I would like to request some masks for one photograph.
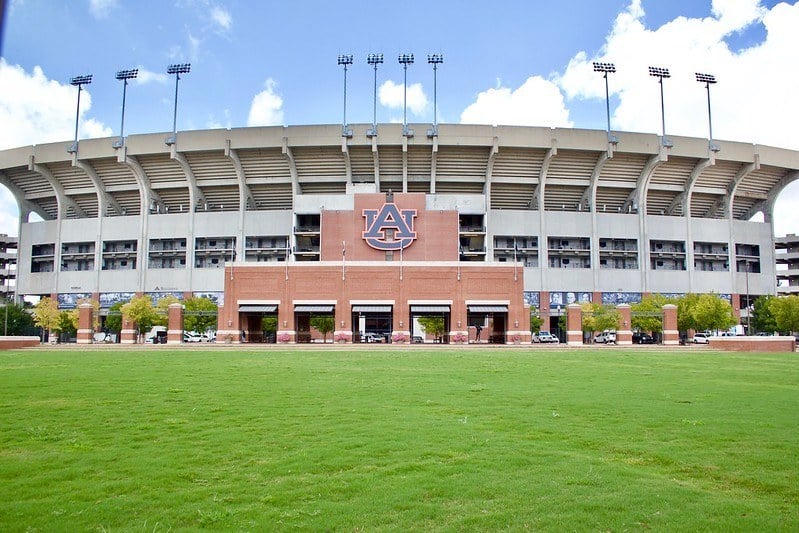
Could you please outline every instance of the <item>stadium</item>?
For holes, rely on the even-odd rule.
[[[357,340],[368,332],[403,338],[417,337],[419,316],[444,316],[448,335],[475,338],[477,326],[488,328],[483,339],[502,343],[519,336],[529,340],[529,307],[537,308],[552,331],[571,302],[634,303],[647,294],[721,293],[739,314],[755,296],[776,293],[772,209],[777,196],[797,175],[799,152],[744,143],[650,134],[621,133],[609,143],[607,131],[442,124],[435,131],[422,124],[409,124],[415,135],[401,124],[351,125],[352,136],[342,135],[341,124],[187,131],[167,140],[167,134],[130,135],[123,142],[108,138],[21,147],[0,152],[0,182],[13,193],[20,210],[17,298],[50,295],[67,309],[83,297],[98,300],[102,310],[135,295],[209,296],[219,304],[218,332],[239,338],[240,331],[257,341],[263,317],[277,317],[278,335],[299,342],[310,340],[309,316],[333,315],[337,339]]]

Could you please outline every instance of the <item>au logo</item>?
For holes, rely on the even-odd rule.
[[[364,209],[363,214],[365,221],[365,230],[362,235],[367,244],[373,248],[383,251],[396,251],[407,248],[418,237],[414,229],[414,219],[417,215],[417,209],[410,209],[400,210],[392,200],[387,200],[379,210],[371,209]],[[388,240],[387,230],[394,230],[393,240]]]

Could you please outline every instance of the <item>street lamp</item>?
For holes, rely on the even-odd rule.
[[[370,53],[367,57],[367,63],[374,66],[374,89],[373,112],[373,121],[372,128],[366,131],[367,138],[377,136],[376,108],[377,94],[377,74],[378,64],[383,64],[383,54]]]
[[[660,85],[661,107],[662,131],[662,145],[665,147],[672,147],[673,143],[665,137],[665,110],[664,103],[663,80],[665,78],[670,78],[670,73],[667,68],[655,67],[649,66],[649,72],[650,76],[657,77]]]
[[[128,84],[128,80],[137,78],[138,73],[138,69],[131,69],[127,70],[121,70],[116,73],[116,79],[123,81],[122,117],[121,119],[120,139],[112,145],[115,148],[121,148],[124,144],[124,123],[125,115],[126,89]]]
[[[438,134],[437,111],[437,65],[443,63],[443,54],[428,54],[428,63],[433,65],[434,81],[434,121],[432,129],[428,130],[427,135],[429,137],[436,137]]]
[[[180,78],[180,74],[190,73],[191,63],[184,63],[182,64],[172,64],[168,66],[167,73],[176,75],[175,92],[173,114],[173,123],[172,136],[166,139],[165,143],[168,145],[172,145],[176,143],[176,124],[177,110],[178,86]]]
[[[720,151],[720,147],[713,142],[712,123],[710,96],[710,85],[717,83],[717,81],[714,75],[701,73],[695,73],[697,82],[704,83],[707,91],[708,114],[709,128],[709,149],[714,152]]]
[[[407,137],[413,137],[413,131],[408,129],[407,124],[407,66],[414,63],[414,58],[413,54],[399,54],[398,58],[398,62],[403,65],[404,73],[403,107],[403,135]]]
[[[91,84],[93,75],[89,74],[90,75],[83,75],[70,78],[70,84],[78,87],[77,105],[74,140],[72,146],[68,149],[68,153],[77,153],[78,149],[78,130],[79,122],[80,100],[83,85]]]
[[[348,128],[346,116],[347,98],[347,74],[348,66],[353,63],[353,55],[338,55],[338,65],[343,65],[344,75],[344,97],[343,112],[342,137],[352,138],[353,134],[352,130]]]
[[[602,72],[605,81],[606,97],[607,132],[607,136],[608,142],[614,145],[618,143],[618,138],[611,134],[610,118],[609,99],[608,74],[616,72],[616,67],[614,63],[597,62],[593,62],[593,70],[596,72]]]

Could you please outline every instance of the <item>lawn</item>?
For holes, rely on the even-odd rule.
[[[43,530],[149,531],[310,529],[319,530],[642,530],[701,530],[796,531],[799,527],[799,356],[795,354],[737,354],[685,348],[668,351],[625,349],[427,349],[419,347],[342,350],[331,346],[321,349],[36,350],[0,352],[0,529],[4,531]]]

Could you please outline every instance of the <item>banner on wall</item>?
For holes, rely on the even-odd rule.
[[[100,309],[105,308],[106,309],[111,307],[115,304],[119,302],[128,303],[136,294],[132,292],[110,292],[108,293],[100,293],[99,299]]]
[[[79,300],[90,300],[93,294],[89,293],[58,293],[57,296],[57,303],[59,309],[75,309],[77,306]]]
[[[560,309],[570,304],[577,303],[579,304],[592,302],[593,293],[589,292],[566,291],[564,292],[550,292],[550,309]]]

